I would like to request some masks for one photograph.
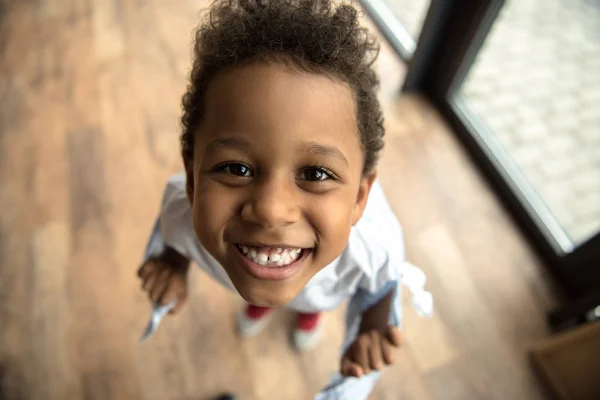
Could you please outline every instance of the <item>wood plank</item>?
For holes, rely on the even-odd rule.
[[[107,182],[104,173],[104,149],[102,132],[97,129],[70,130],[68,137],[68,150],[70,169],[70,185],[72,216],[71,233],[73,240],[73,254],[69,270],[71,280],[70,295],[72,311],[77,317],[77,323],[71,326],[76,365],[81,377],[83,397],[92,399],[111,398],[140,398],[139,381],[130,378],[128,371],[134,370],[133,361],[129,352],[123,351],[129,342],[130,334],[122,329],[123,323],[120,310],[124,303],[120,295],[118,282],[113,278],[118,274],[117,265],[113,257],[111,228],[108,224],[107,216],[110,211]]]
[[[93,26],[94,30],[93,37],[94,38],[96,61],[101,65],[105,62],[115,57],[122,55],[125,49],[123,34],[123,29],[127,26],[124,24],[123,7],[123,0],[93,0]]]
[[[412,350],[412,345],[408,343],[398,352],[397,363],[385,369],[380,380],[376,385],[370,398],[374,400],[394,400],[398,399],[409,400],[427,400],[436,398]]]
[[[68,236],[68,227],[63,223],[52,223],[37,229],[33,236],[33,270],[30,289],[32,294],[29,326],[32,358],[30,362],[37,367],[32,372],[34,383],[34,397],[40,399],[77,398],[79,393],[77,374],[70,356],[69,327],[75,317],[71,312],[68,293],[68,266],[71,249],[69,241],[63,239]]]
[[[412,309],[407,307],[403,315],[403,319],[404,333],[407,345],[411,351],[421,372],[426,373],[432,370],[452,362],[460,353],[455,340],[446,324],[440,315],[436,313],[431,319],[421,317]],[[410,298],[405,298],[406,303],[410,302]]]

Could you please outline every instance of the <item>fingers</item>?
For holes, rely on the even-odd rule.
[[[401,331],[398,327],[394,326],[390,326],[387,331],[386,333],[386,337],[390,342],[392,344],[397,347],[401,346],[402,342],[402,335]]]
[[[187,299],[187,293],[186,289],[185,284],[182,280],[176,279],[172,279],[170,283],[164,293],[161,302],[164,304],[168,303],[177,298],[177,303],[169,313],[173,315],[177,313],[185,303]]]
[[[396,358],[396,349],[402,345],[402,334],[399,328],[394,326],[390,326],[387,331],[385,336],[385,340],[382,341],[382,353],[383,359],[386,365],[390,365],[394,363]]]
[[[357,364],[351,361],[348,357],[344,357],[342,360],[341,370],[341,374],[346,377],[352,377],[361,378],[364,374],[363,369]]]
[[[169,314],[176,314],[184,304],[187,296],[186,276],[175,271],[170,267],[159,262],[149,261],[140,267],[137,273],[142,281],[142,289],[147,292],[151,301],[160,304],[167,304],[177,297],[177,302]]]
[[[178,280],[174,279],[168,281],[164,291],[161,297],[161,303],[164,304],[168,303],[183,294],[183,289],[180,285]]]
[[[379,332],[373,331],[370,335],[369,359],[370,363],[370,367],[375,370],[381,370],[383,367],[382,342],[382,338]]]
[[[375,330],[363,333],[355,341],[348,349],[342,361],[341,368],[342,375],[347,376],[361,377],[369,373],[374,370],[378,371],[383,369],[385,365],[390,365],[394,363],[396,356],[396,352],[402,341],[400,329],[396,327],[391,327],[386,331],[381,331]]]
[[[146,262],[138,269],[137,273],[138,277],[143,279],[155,268],[155,264],[151,262]]]
[[[147,291],[151,288],[154,280],[154,276],[157,270],[157,265],[152,262],[147,262],[140,267],[138,271],[138,275],[142,281],[142,290]]]
[[[356,348],[355,355],[355,360],[358,365],[362,367],[364,373],[366,374],[370,373],[369,348],[369,337],[365,335],[358,338],[358,342]]]
[[[183,295],[179,295],[178,298],[176,305],[174,306],[172,310],[169,311],[169,314],[174,315],[178,313],[185,303],[187,298],[187,296]]]
[[[163,295],[167,288],[170,282],[171,271],[166,268],[160,271],[155,275],[155,279],[153,280],[153,284],[149,292],[151,300],[156,303],[164,303],[162,300]]]
[[[396,358],[396,353],[397,347],[392,344],[388,341],[383,339],[382,344],[382,353],[383,359],[386,365],[390,365],[394,363]]]

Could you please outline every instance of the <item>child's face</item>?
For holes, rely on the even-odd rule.
[[[294,71],[280,64],[256,64],[223,72],[211,82],[206,98],[204,119],[195,137],[194,159],[187,162],[188,192],[192,205],[195,230],[201,243],[224,268],[241,296],[249,303],[266,306],[279,306],[291,301],[315,274],[338,257],[347,244],[351,226],[357,222],[363,211],[374,176],[362,176],[363,154],[357,130],[355,106],[351,90],[345,85],[327,77]]]

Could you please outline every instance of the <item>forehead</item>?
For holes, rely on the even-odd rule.
[[[281,63],[259,63],[227,70],[218,74],[210,84],[206,95],[203,125],[208,125],[210,131],[221,130],[228,130],[233,134],[237,130],[260,132],[278,130],[287,134],[302,133],[309,136],[328,133],[330,139],[345,140],[359,139],[356,115],[356,104],[352,91],[348,85],[334,78],[328,76],[303,72]]]

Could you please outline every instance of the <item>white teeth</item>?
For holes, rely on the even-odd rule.
[[[260,265],[264,266],[268,265],[277,266],[283,266],[291,264],[298,259],[302,251],[300,248],[271,248],[265,247],[261,248],[251,247],[243,245],[238,245],[240,251],[248,258]]]
[[[285,254],[282,259],[284,263],[284,265],[286,265],[292,262],[292,258],[289,254]]]

